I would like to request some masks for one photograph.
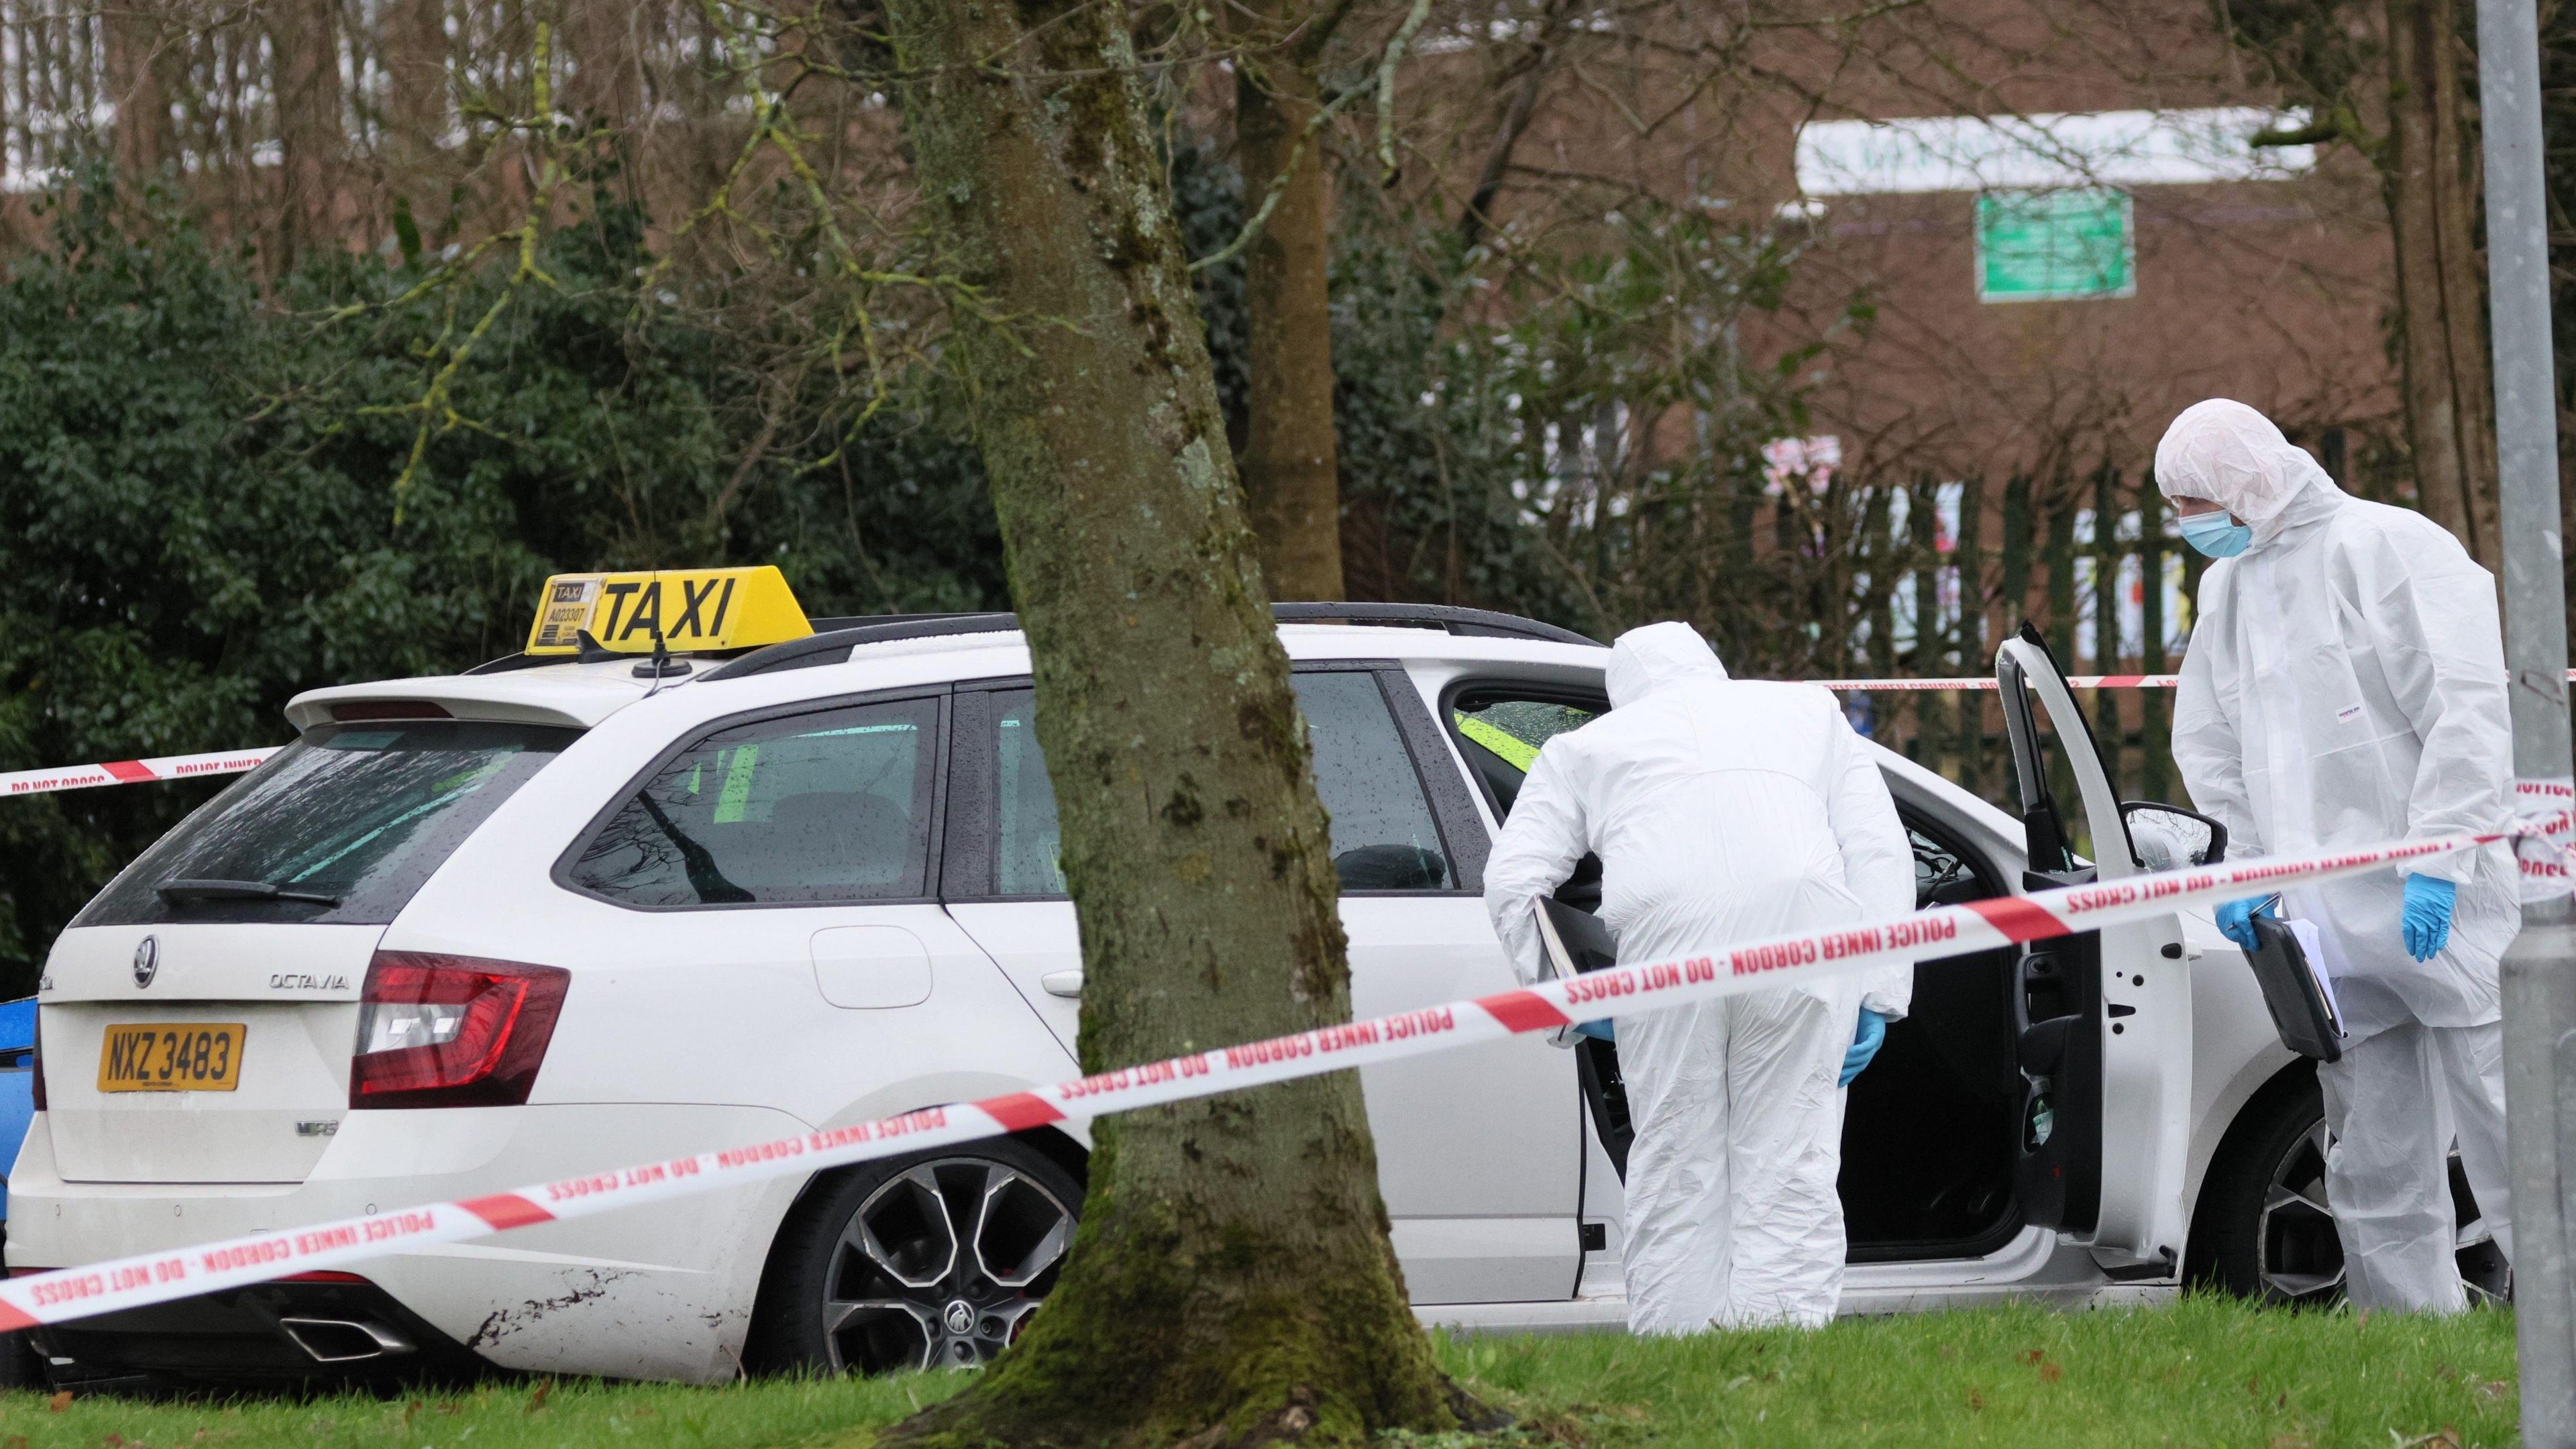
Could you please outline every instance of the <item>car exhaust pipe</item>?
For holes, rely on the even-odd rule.
[[[279,1318],[279,1328],[317,1363],[338,1365],[412,1352],[415,1345],[387,1328],[365,1321],[301,1317]]]

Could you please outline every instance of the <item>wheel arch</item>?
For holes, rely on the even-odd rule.
[[[2211,1186],[2218,1164],[2243,1151],[2249,1134],[2258,1129],[2283,1098],[2316,1090],[2314,1062],[2295,1056],[2248,1089],[2226,1118],[2226,1127],[2200,1162],[2192,1185],[2190,1228],[2183,1263],[2183,1281],[2188,1284],[2208,1278],[2211,1235],[2206,1229],[2205,1215],[2211,1210]]]

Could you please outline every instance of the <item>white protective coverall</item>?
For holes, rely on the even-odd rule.
[[[2247,550],[2208,567],[2175,705],[2173,753],[2196,806],[2228,825],[2231,859],[2499,829],[2510,816],[2512,765],[2507,683],[2494,581],[2447,531],[2420,514],[2351,498],[2255,409],[2212,399],[2179,414],[2156,451],[2156,480],[2164,495],[2216,501],[2252,530]],[[2464,1308],[2445,1158],[2455,1137],[2483,1218],[2510,1256],[2499,1018],[2498,958],[2519,929],[2518,872],[2509,847],[2502,844],[2407,865],[2457,885],[2449,944],[2429,962],[2414,962],[2401,941],[2402,876],[2396,868],[2286,891],[2279,914],[2316,924],[2349,1033],[2341,1061],[2318,1069],[2333,1144],[2326,1163],[2326,1191],[2346,1256],[2349,1295],[2357,1306],[2440,1311]]]
[[[1541,974],[1533,898],[1553,892],[1588,851],[1603,861],[1603,914],[1625,962],[1656,960],[1784,932],[1905,913],[1915,905],[1910,844],[1878,768],[1827,691],[1797,684],[1731,681],[1708,644],[1686,623],[1657,623],[1619,637],[1607,668],[1610,713],[1547,742],[1530,772],[1486,867],[1486,907],[1524,980]],[[1837,1308],[1847,1243],[1837,1187],[1844,1094],[1836,1083],[1862,1004],[1897,1018],[1911,1002],[1911,966],[1898,966],[1615,1019],[1617,1048],[1636,1131],[1626,1178],[1625,1283],[1634,1332],[1682,1334],[1717,1325],[1826,1324]]]

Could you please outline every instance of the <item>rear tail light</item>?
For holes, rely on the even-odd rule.
[[[47,1099],[41,1029],[42,1011],[41,1005],[35,1014],[30,1061],[32,1109],[39,1112],[47,1110]]]
[[[569,974],[559,968],[441,955],[379,951],[371,961],[364,986],[351,1079],[351,1108],[412,1108],[524,1104],[540,1068],[568,986]]]

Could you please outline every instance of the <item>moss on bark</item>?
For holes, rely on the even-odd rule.
[[[1040,736],[1053,771],[1086,967],[1081,1054],[1089,1071],[1348,1019],[1348,979],[1325,823],[1255,556],[1121,7],[975,0],[897,0],[890,8],[904,112],[932,225],[975,304],[954,309],[1017,606],[1033,649]],[[1344,1073],[1101,1123],[1082,1226],[1060,1285],[1021,1343],[966,1392],[895,1431],[906,1444],[1217,1446],[1297,1440],[1355,1444],[1388,1427],[1436,1432],[1477,1414],[1440,1375],[1411,1316],[1390,1247],[1357,1079]]]

